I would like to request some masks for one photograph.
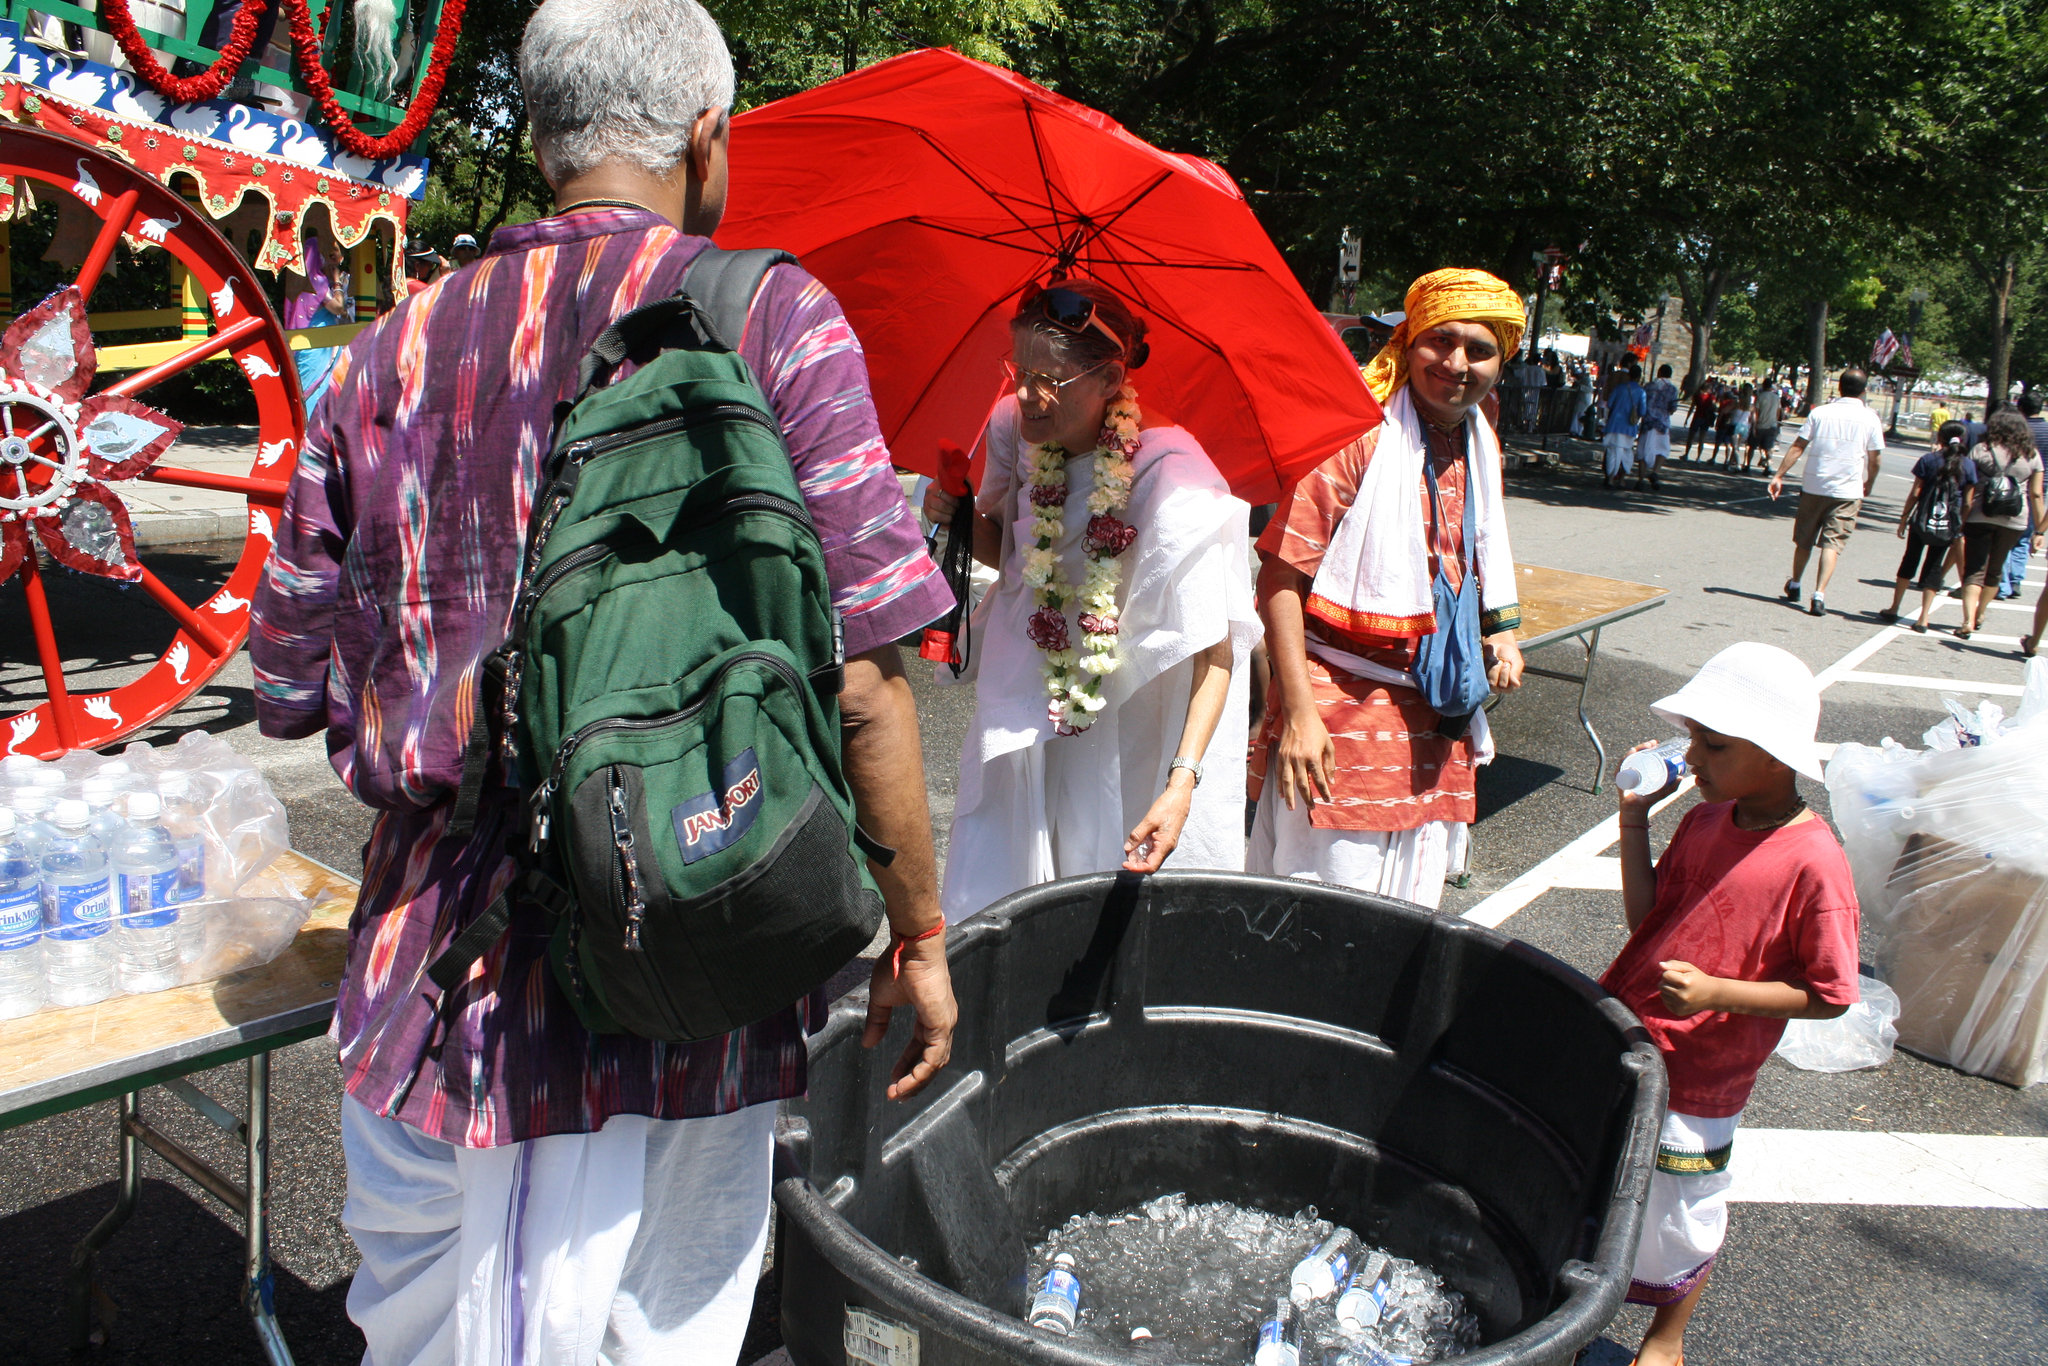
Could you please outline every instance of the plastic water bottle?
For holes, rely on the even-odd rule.
[[[1291,1297],[1278,1298],[1276,1313],[1263,1321],[1259,1329],[1253,1356],[1253,1366],[1300,1366],[1303,1326],[1301,1310]]]
[[[1339,1228],[1293,1268],[1291,1276],[1291,1296],[1296,1302],[1305,1304],[1318,1302],[1334,1294],[1346,1284],[1352,1266],[1361,1250],[1357,1234],[1347,1228]]]
[[[1071,1253],[1062,1252],[1055,1255],[1030,1305],[1028,1320],[1031,1326],[1061,1335],[1072,1334],[1078,1320],[1082,1287],[1076,1271],[1077,1262]]]
[[[115,804],[120,792],[117,775],[96,774],[85,780],[82,786],[82,795],[90,813],[89,822],[93,833],[108,849],[118,843],[124,834],[126,823]]]
[[[120,912],[116,933],[120,986],[128,993],[156,992],[178,983],[180,960],[179,912],[174,898],[180,875],[180,859],[172,837],[160,822],[160,799],[155,793],[138,792],[129,799],[131,820],[120,843],[113,848],[113,861]]]
[[[1379,1324],[1385,1312],[1391,1293],[1390,1260],[1384,1252],[1374,1252],[1367,1256],[1336,1305],[1336,1317],[1340,1328],[1347,1333],[1356,1334]]]
[[[12,1018],[33,1013],[41,1007],[45,997],[40,878],[36,859],[17,835],[15,813],[0,807],[0,1018]]]
[[[1660,791],[1669,783],[1683,778],[1688,771],[1685,756],[1691,745],[1690,738],[1678,737],[1670,740],[1654,748],[1631,755],[1622,764],[1615,780],[1616,787],[1623,791],[1649,795]]]
[[[104,845],[91,833],[91,809],[79,798],[57,802],[54,837],[43,855],[41,880],[46,978],[49,1002],[62,1007],[99,1001],[112,993],[114,981],[114,955],[109,922],[114,912],[112,875]]]
[[[52,789],[39,786],[18,789],[10,795],[5,808],[15,817],[15,833],[38,863],[54,833],[48,821],[56,801]]]
[[[190,773],[173,770],[162,775],[157,786],[162,802],[162,823],[178,851],[179,875],[171,898],[180,908],[181,957],[186,963],[197,961],[204,949],[206,931],[205,916],[194,904],[204,901],[206,893],[206,845],[202,834],[205,810],[194,789]]]

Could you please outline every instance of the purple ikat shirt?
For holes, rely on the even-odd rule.
[[[816,997],[725,1037],[685,1046],[585,1032],[553,979],[538,917],[516,912],[511,932],[475,966],[445,1027],[424,968],[515,874],[506,846],[519,797],[492,793],[469,840],[444,839],[480,659],[504,639],[524,536],[556,402],[572,393],[579,360],[611,319],[673,292],[704,242],[641,210],[600,209],[497,230],[489,255],[405,301],[347,350],[312,421],[254,608],[251,647],[262,732],[287,739],[325,731],[335,769],[358,798],[381,811],[369,845],[334,1027],[347,1091],[363,1104],[453,1144],[484,1148],[559,1133],[593,1132],[614,1114],[699,1117],[798,1095],[805,1089],[805,1028],[823,1009]],[[899,489],[875,415],[863,353],[834,297],[799,267],[778,266],[765,278],[740,345],[777,414],[820,539],[851,656],[885,644],[948,611],[952,602]]]

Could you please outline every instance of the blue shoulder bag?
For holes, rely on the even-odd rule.
[[[1450,588],[1440,563],[1431,583],[1437,630],[1419,640],[1414,672],[1424,701],[1443,718],[1438,731],[1452,740],[1464,734],[1472,714],[1484,703],[1489,691],[1480,632],[1480,589],[1478,580],[1474,508],[1468,460],[1462,523],[1466,571],[1456,592]],[[1425,450],[1424,470],[1432,503],[1431,548],[1433,553],[1442,516],[1440,494],[1431,458]]]

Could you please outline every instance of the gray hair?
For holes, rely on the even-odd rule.
[[[534,144],[544,173],[554,183],[586,173],[608,160],[622,160],[656,174],[667,174],[681,160],[692,124],[707,109],[732,107],[735,79],[729,51],[715,20],[697,0],[545,0],[526,25],[519,58],[520,76]]]

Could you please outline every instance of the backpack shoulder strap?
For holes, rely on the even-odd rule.
[[[729,350],[738,351],[755,295],[769,270],[780,264],[798,264],[796,257],[774,248],[726,251],[712,245],[699,254],[691,264],[682,281],[681,292],[689,296],[708,319],[718,338]]]

